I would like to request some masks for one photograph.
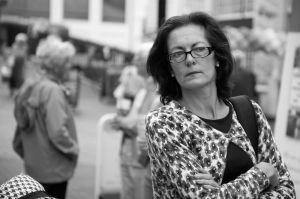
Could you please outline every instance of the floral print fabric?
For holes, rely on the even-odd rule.
[[[171,101],[170,103],[148,114],[146,121],[146,134],[148,145],[148,151],[151,161],[152,177],[154,193],[154,197],[160,199],[164,198],[168,199],[181,198],[284,198],[295,198],[295,193],[294,186],[286,166],[282,159],[280,154],[274,141],[271,129],[259,105],[253,101],[251,101],[254,108],[257,120],[259,137],[258,155],[256,156],[250,141],[246,133],[237,119],[235,111],[233,111],[232,118],[232,123],[229,132],[221,132],[207,124],[197,116],[175,101]],[[254,166],[245,173],[242,174],[234,180],[222,185],[222,180],[226,164],[227,149],[229,142],[234,143],[248,154],[254,165],[262,161],[269,162],[273,164],[279,172],[280,178],[280,184],[273,190],[267,189],[270,184],[269,180],[265,174],[258,168]],[[221,185],[220,188],[208,189],[201,185],[196,184],[195,179],[195,175],[200,172],[200,168],[207,170],[213,177],[216,182]]]

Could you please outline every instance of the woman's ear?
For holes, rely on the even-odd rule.
[[[171,77],[175,77],[174,73],[169,63],[168,65],[168,69],[171,76]]]

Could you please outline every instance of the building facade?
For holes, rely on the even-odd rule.
[[[39,19],[44,19],[48,21],[52,24],[57,24],[66,26],[69,30],[71,37],[89,41],[99,44],[117,48],[128,51],[133,51],[138,48],[142,41],[143,27],[144,29],[143,23],[145,20],[146,0],[21,0],[9,0],[7,5],[2,8],[1,22],[19,23],[23,21],[33,21]],[[158,9],[152,6],[154,10]]]
[[[21,0],[9,0],[7,5],[2,8],[2,15],[1,20],[18,20],[43,18],[52,23],[65,25],[69,28],[71,36],[82,39],[84,39],[101,44],[119,48],[126,50],[134,51],[138,49],[141,43],[148,39],[151,39],[157,30],[159,23],[165,19],[175,15],[197,11],[204,11],[216,17],[223,26],[228,25],[239,27],[244,26],[250,28],[271,28],[277,31],[285,31],[287,28],[287,14],[291,8],[289,1],[273,0],[260,1],[258,0],[190,0]],[[164,13],[158,13],[163,9]]]

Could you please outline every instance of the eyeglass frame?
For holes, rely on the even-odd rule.
[[[210,46],[206,46],[202,47],[198,47],[194,48],[189,51],[180,51],[168,54],[168,61],[171,63],[180,63],[186,60],[188,54],[189,54],[194,58],[204,58],[210,55],[214,50],[214,48]],[[204,56],[195,56],[191,53],[196,49],[198,48],[204,48],[208,49],[208,54]],[[179,53],[177,52],[183,52],[185,56],[183,60],[178,62],[174,60],[175,61],[171,61],[170,56],[175,53]]]

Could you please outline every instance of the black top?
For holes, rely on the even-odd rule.
[[[240,148],[236,145],[234,143],[230,142],[227,151],[226,162],[226,166],[222,183],[226,183],[237,178],[238,176],[247,171],[253,166],[253,164],[249,156]],[[232,121],[232,111],[233,107],[227,102],[225,103],[228,105],[230,110],[228,114],[223,118],[215,120],[211,120],[202,118],[201,119],[214,128],[224,133],[227,133],[230,129]]]

